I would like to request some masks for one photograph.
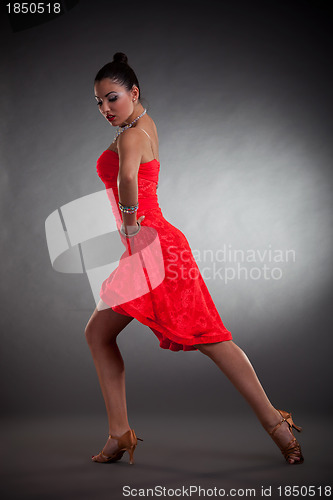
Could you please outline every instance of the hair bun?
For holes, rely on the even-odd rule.
[[[114,54],[113,58],[113,62],[119,63],[128,64],[128,60],[127,55],[121,52],[118,52]]]

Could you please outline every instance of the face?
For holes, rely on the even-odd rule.
[[[125,87],[113,82],[110,78],[106,78],[98,82],[95,82],[94,91],[95,89],[95,98],[101,114],[114,126],[121,126],[130,123],[133,113],[135,104],[138,98],[138,90],[136,86],[133,86],[132,90],[128,91]]]

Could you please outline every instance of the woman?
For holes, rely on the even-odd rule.
[[[120,459],[127,450],[132,464],[137,438],[128,421],[125,392],[125,378],[124,363],[116,341],[119,333],[135,318],[150,327],[160,342],[162,348],[178,351],[198,350],[212,359],[249,403],[264,428],[271,436],[282,452],[288,464],[299,464],[304,461],[301,449],[292,432],[292,427],[300,431],[300,427],[295,426],[289,413],[273,407],[263,389],[247,356],[232,340],[231,333],[225,328],[199,271],[186,238],[183,233],[166,221],[159,206],[156,193],[160,166],[158,152],[158,137],[155,124],[140,102],[140,86],[135,74],[128,64],[126,54],[116,52],[112,62],[105,65],[96,75],[94,88],[96,101],[101,113],[113,127],[120,127],[112,144],[98,159],[97,172],[107,189],[122,241],[127,251],[121,256],[118,267],[103,283],[100,294],[101,299],[86,326],[86,337],[96,368],[107,411],[109,426],[109,437],[101,452],[91,458],[95,462],[112,462]],[[149,259],[144,263],[141,255],[150,251]],[[163,273],[162,278],[157,271],[161,271],[161,255]],[[159,276],[154,285],[151,276]],[[144,278],[146,288],[142,287],[143,282],[140,276]],[[132,292],[137,284],[138,290]]]

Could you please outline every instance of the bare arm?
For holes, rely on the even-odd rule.
[[[133,128],[128,130],[118,138],[119,170],[117,184],[118,187],[119,201],[123,204],[128,206],[138,204],[138,172],[142,156],[142,137],[140,133]],[[137,227],[137,223],[136,212],[132,214],[122,212],[122,217],[124,229],[127,234],[135,231]],[[142,217],[140,217],[137,222],[141,222]],[[132,230],[127,228],[132,225]]]

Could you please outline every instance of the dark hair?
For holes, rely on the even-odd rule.
[[[132,88],[134,84],[139,88],[139,99],[140,97],[140,88],[138,80],[132,68],[128,64],[128,58],[124,53],[118,52],[113,55],[113,61],[103,66],[98,72],[95,78],[95,82],[100,81],[105,78],[110,78],[113,82],[124,86],[129,92]]]

